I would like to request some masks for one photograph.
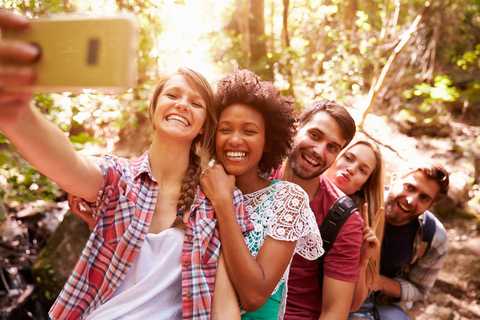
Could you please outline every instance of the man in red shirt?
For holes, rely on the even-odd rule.
[[[318,261],[308,261],[295,254],[290,271],[285,316],[285,320],[330,319],[346,319],[350,310],[355,284],[358,276],[363,222],[357,210],[346,221],[341,228],[333,245],[321,262],[324,266],[320,266]],[[300,115],[297,134],[294,139],[293,150],[277,177],[296,183],[305,189],[310,198],[310,205],[320,226],[328,212],[328,210],[343,193],[326,178],[321,175],[333,162],[338,154],[351,140],[355,133],[355,125],[354,121],[345,108],[332,101],[317,101]],[[324,269],[321,277],[320,267]]]

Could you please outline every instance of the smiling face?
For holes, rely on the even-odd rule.
[[[216,153],[217,160],[221,162],[228,174],[234,175],[242,179],[257,178],[259,163],[263,155],[265,144],[265,124],[262,114],[248,105],[240,104],[232,104],[224,109],[219,118],[215,139]]]
[[[374,152],[370,147],[362,143],[358,143],[352,146],[339,156],[331,167],[327,170],[326,174],[333,183],[347,195],[351,195],[361,189],[372,173],[376,165],[376,160]]]
[[[393,225],[403,225],[411,221],[430,208],[439,191],[439,186],[434,180],[430,179],[421,171],[416,171],[409,174],[402,179],[394,183],[387,197],[385,205],[386,210],[385,210],[387,222]]]
[[[153,116],[153,122],[155,130],[158,134],[166,135],[191,142],[201,132],[207,116],[206,104],[196,89],[190,85],[182,75],[174,75],[166,82],[158,97]]]
[[[332,163],[338,154],[346,143],[340,127],[333,117],[326,112],[321,111],[317,113],[299,129],[294,139],[293,148],[288,160],[288,164],[291,168],[294,175],[302,179],[307,180],[315,178],[324,172]]]

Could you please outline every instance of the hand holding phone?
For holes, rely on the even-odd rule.
[[[35,77],[35,71],[28,65],[32,63],[38,58],[39,54],[38,48],[27,43],[16,41],[5,41],[2,39],[0,43],[0,88],[15,86],[24,86],[31,85]],[[20,32],[27,30],[30,26],[28,19],[0,8],[0,27],[2,31],[2,35],[8,29]]]
[[[7,128],[15,128],[15,124],[25,110],[29,109],[31,98],[31,92],[27,91],[11,91],[10,89],[14,87],[27,87],[33,84],[36,76],[35,71],[31,65],[37,58],[39,53],[36,47],[32,46],[27,43],[16,41],[5,41],[0,38],[0,130],[3,134]],[[23,31],[30,27],[28,19],[5,10],[0,9],[0,26],[2,33],[7,29]]]
[[[2,31],[2,43],[16,43],[26,47],[28,42],[33,53],[36,47],[40,53],[37,60],[33,67],[36,76],[35,83],[9,83],[4,86],[12,90],[19,91],[51,92],[60,91],[81,92],[85,87],[106,92],[118,92],[135,85],[137,74],[136,64],[138,33],[135,21],[131,16],[125,15],[106,17],[94,17],[63,15],[49,18],[32,19],[27,24],[27,28],[8,28]],[[18,51],[15,60],[21,59]]]

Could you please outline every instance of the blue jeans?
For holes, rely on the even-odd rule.
[[[375,305],[373,300],[370,296],[362,305],[359,310],[350,314],[348,320],[410,320],[409,316],[398,306],[393,304],[389,305]]]
[[[384,305],[380,306],[377,306],[377,309],[379,316],[381,320],[410,320],[410,317],[403,310],[403,309],[396,305]]]

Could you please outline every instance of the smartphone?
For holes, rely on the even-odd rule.
[[[47,18],[31,19],[31,28],[25,31],[2,30],[2,37],[6,39],[26,41],[31,43],[39,48],[41,52],[40,58],[35,64],[37,79],[35,85],[27,89],[36,92],[55,92],[66,91],[78,93],[85,89],[93,89],[109,93],[117,93],[135,85],[137,78],[137,63],[138,29],[135,19],[130,15],[124,15],[105,17],[95,17],[63,15]]]

